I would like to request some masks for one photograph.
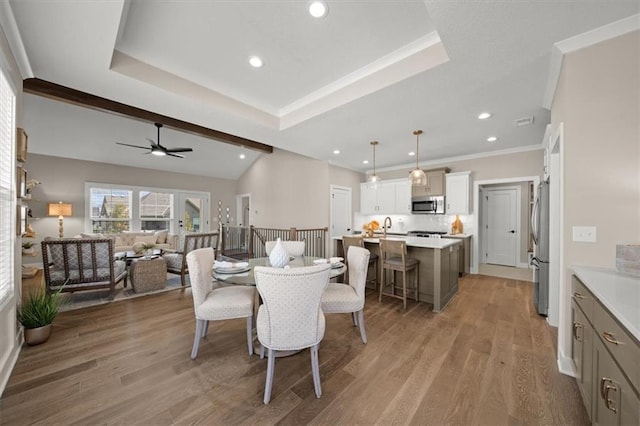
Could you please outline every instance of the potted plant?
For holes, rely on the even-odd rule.
[[[33,254],[34,252],[33,245],[35,244],[31,241],[24,241],[22,244],[22,252],[25,254]]]
[[[17,315],[19,323],[23,324],[25,341],[28,345],[37,345],[46,342],[50,336],[51,332],[51,325],[57,314],[61,305],[61,291],[64,285],[54,292],[48,292],[44,289],[39,289],[31,293],[27,299],[18,309]]]

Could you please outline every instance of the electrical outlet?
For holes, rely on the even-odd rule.
[[[573,236],[573,242],[597,242],[597,234],[595,226],[572,226]]]

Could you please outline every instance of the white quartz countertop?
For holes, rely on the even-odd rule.
[[[640,341],[640,279],[635,277],[618,273],[614,269],[597,268],[582,266],[574,266],[569,267],[582,282],[638,341]]]
[[[437,238],[415,237],[409,237],[393,236],[391,237],[387,237],[388,240],[401,240],[406,241],[408,247],[415,247],[437,249],[443,249],[458,244],[462,244],[461,239]],[[377,238],[364,238],[364,242],[379,244],[380,238]],[[338,236],[333,238],[341,241],[342,237]]]

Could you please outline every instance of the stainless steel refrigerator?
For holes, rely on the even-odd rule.
[[[538,187],[537,195],[532,212],[531,222],[533,238],[535,244],[534,255],[530,264],[534,267],[533,300],[535,308],[540,315],[546,316],[548,312],[549,294],[549,201],[550,197],[549,192],[549,180],[541,182]]]

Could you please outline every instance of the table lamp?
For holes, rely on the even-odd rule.
[[[59,222],[59,238],[63,238],[63,217],[72,215],[72,203],[65,203],[61,202],[55,203],[48,203],[48,216],[58,216]]]

